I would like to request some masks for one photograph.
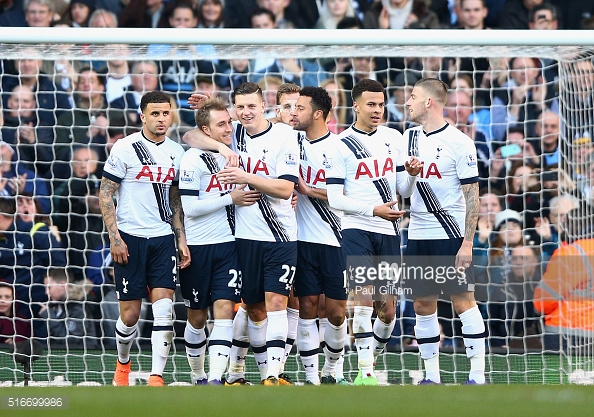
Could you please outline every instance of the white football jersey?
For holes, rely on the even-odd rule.
[[[180,166],[179,185],[185,216],[185,225],[186,237],[188,245],[202,245],[222,243],[234,240],[235,222],[235,207],[232,203],[230,192],[234,189],[234,184],[221,184],[217,179],[216,174],[225,167],[226,159],[218,153],[191,148],[183,155]],[[198,215],[189,215],[190,210],[186,208],[192,204],[194,200],[199,200],[209,206],[210,210],[204,210]]]
[[[266,130],[254,136],[249,136],[245,130],[239,123],[235,122],[234,127],[232,148],[240,157],[240,167],[247,172],[271,179],[283,179],[296,183],[299,175],[299,146],[296,133],[290,126],[280,123],[274,124],[270,123]],[[291,202],[291,196],[287,199],[282,199],[262,194],[261,198],[254,206],[236,206],[236,238],[260,241],[280,242],[297,241],[297,228],[295,214]]]
[[[466,204],[461,185],[478,182],[477,154],[475,145],[473,140],[453,126],[447,124],[442,128],[426,134],[420,126],[406,130],[403,136],[408,143],[408,154],[416,157],[424,163],[423,169],[418,176],[415,189],[411,197],[411,216],[408,234],[410,240],[464,238],[465,228]]]
[[[142,132],[138,132],[117,141],[113,147],[103,169],[103,176],[119,184],[119,188],[116,194],[117,201],[116,216],[118,229],[133,236],[142,237],[153,237],[164,236],[172,233],[171,218],[171,212],[169,204],[169,189],[171,185],[178,185],[179,175],[179,167],[184,150],[180,145],[166,137],[164,141],[156,143],[146,138]]]
[[[374,206],[397,200],[397,172],[403,172],[405,162],[407,158],[405,143],[399,131],[381,125],[374,131],[369,133],[356,129],[353,125],[341,133],[331,154],[331,165],[325,170],[328,184],[343,184],[346,197]],[[342,229],[358,229],[378,233],[393,235],[398,234],[398,222],[390,222],[379,217],[372,217],[345,211],[342,218]],[[398,211],[397,204],[392,208]]]
[[[342,238],[340,218],[343,212],[329,208],[328,201],[302,195],[298,196],[296,211],[299,241],[323,244],[333,246],[340,246]],[[329,132],[320,138],[310,141],[305,138],[300,139],[300,164],[301,176],[309,187],[321,189],[326,189],[326,177],[325,170],[332,167],[332,160],[329,156],[331,150],[337,146],[338,136]]]

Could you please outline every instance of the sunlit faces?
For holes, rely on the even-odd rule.
[[[495,215],[501,211],[501,203],[497,195],[490,193],[486,193],[481,195],[479,199],[479,216],[483,217],[488,216],[491,221],[491,224],[493,224],[495,219]]]
[[[374,71],[374,62],[373,58],[369,57],[357,57],[352,59],[352,63],[353,71],[357,74],[368,74]]]
[[[202,130],[209,136],[218,141],[230,147],[232,140],[232,135],[233,129],[232,124],[232,120],[227,110],[211,110],[209,114],[210,116],[210,123],[206,126],[202,126]]]
[[[270,10],[275,16],[279,16],[283,14],[285,9],[289,4],[291,0],[257,0],[260,7]]]
[[[560,128],[559,120],[559,116],[555,113],[551,111],[544,111],[539,117],[535,126],[535,131],[537,135],[541,137],[542,142],[545,146],[548,145],[553,145],[558,142],[559,134],[559,126]]]
[[[530,29],[543,30],[556,30],[558,27],[558,20],[554,19],[551,10],[541,9],[534,14],[533,22],[529,22]]]
[[[22,59],[15,61],[15,65],[18,69],[20,76],[36,76],[39,74],[42,64],[42,60],[32,59]],[[26,51],[23,52],[26,53]]]
[[[47,278],[44,280],[45,284],[46,293],[50,301],[64,301],[66,298],[66,283],[55,282],[52,278],[45,277]]]
[[[275,28],[275,24],[274,22],[268,14],[264,13],[261,13],[263,14],[255,15],[251,18],[252,28],[261,29],[273,29]]]
[[[176,28],[194,28],[198,25],[198,20],[193,10],[189,7],[176,7],[173,12],[173,13],[169,19],[169,23],[171,27]]]
[[[299,96],[294,109],[292,112],[292,119],[291,124],[295,130],[304,131],[308,130],[312,126],[314,122],[314,113],[315,113],[311,104],[311,97],[303,96]]]
[[[488,13],[488,9],[484,6],[482,0],[463,0],[461,3],[461,12],[463,16],[463,20],[466,28],[475,29],[481,29],[483,26],[483,21],[486,17]]]
[[[511,77],[515,82],[517,86],[526,85],[533,85],[539,73],[539,69],[537,65],[533,59],[528,57],[520,57],[512,60],[512,66],[510,72]]]
[[[70,10],[73,23],[74,22],[81,26],[85,24],[91,13],[91,9],[86,4],[78,2],[74,0],[71,3]]]
[[[345,17],[348,11],[349,5],[349,0],[327,0],[328,5],[328,9],[331,15],[336,18],[341,18]]]
[[[418,87],[414,87],[412,91],[410,96],[406,102],[406,105],[408,109],[410,120],[419,124],[423,124],[426,119],[427,115],[427,102],[428,98],[424,90]]]
[[[528,188],[534,180],[532,176],[532,168],[525,166],[520,166],[514,171],[511,183],[511,193],[518,193],[522,191],[527,191]]]
[[[444,110],[444,114],[454,120],[456,124],[468,124],[468,120],[472,112],[472,104],[469,96],[465,92],[459,91],[455,91],[449,94]]]
[[[99,94],[103,94],[105,90],[105,86],[101,82],[98,75],[95,71],[91,70],[87,70],[80,73],[76,84],[76,92],[81,96],[89,97],[93,97]]]
[[[140,117],[144,125],[144,132],[148,139],[155,141],[162,141],[172,123],[173,116],[170,103],[149,103]]]
[[[25,19],[30,27],[49,27],[52,21],[53,17],[50,8],[46,5],[41,4],[34,1],[30,3],[25,11]]]
[[[525,246],[519,246],[511,249],[511,264],[513,277],[516,278],[516,281],[521,281],[525,279],[530,279],[534,274],[538,265],[538,259],[532,248]]]
[[[98,166],[97,155],[91,149],[87,148],[78,148],[73,154],[71,165],[74,177],[83,178],[94,172]]]
[[[385,108],[385,100],[384,93],[380,92],[374,92],[366,91],[352,104],[357,116],[355,127],[361,130],[370,132],[378,127],[381,123]]]
[[[33,111],[36,107],[36,103],[34,94],[30,88],[26,86],[16,86],[13,90],[7,102],[8,107],[15,116],[24,117],[29,117],[33,116]]]
[[[237,117],[240,122],[249,133],[253,129],[257,129],[264,119],[264,112],[265,106],[264,102],[259,94],[256,92],[251,94],[237,95],[235,97],[235,101],[234,106]]]
[[[223,8],[221,3],[213,0],[205,0],[201,2],[200,8],[202,19],[202,25],[206,27],[213,25],[220,20],[223,12]]]
[[[299,93],[286,93],[281,95],[280,100],[280,104],[277,106],[276,111],[277,117],[281,119],[282,122],[289,125],[294,126],[292,118],[292,113],[295,108],[297,101],[299,97]]]
[[[498,232],[501,234],[501,238],[506,246],[516,246],[522,242],[522,229],[520,224],[514,221],[505,221],[500,227]]]
[[[584,92],[590,92],[594,85],[594,65],[590,59],[587,59],[575,62],[574,62],[570,71],[572,84],[577,91]]]

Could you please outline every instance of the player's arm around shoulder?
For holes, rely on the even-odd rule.
[[[195,128],[185,133],[182,138],[185,143],[191,147],[203,150],[210,150],[215,151],[225,157],[227,166],[234,167],[239,166],[239,156],[231,148],[207,135],[202,130]]]

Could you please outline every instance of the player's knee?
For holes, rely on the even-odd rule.
[[[256,304],[254,305],[248,305],[247,308],[248,315],[249,319],[253,322],[260,322],[266,319],[267,315],[266,308],[264,304]]]
[[[204,327],[206,323],[207,318],[207,314],[206,310],[200,310],[188,309],[188,315],[187,319],[190,324],[196,329],[200,329]]]
[[[214,319],[227,319],[231,320],[234,316],[234,302],[227,300],[218,300],[214,302],[213,309]],[[206,316],[205,319],[206,321]]]
[[[317,309],[318,307],[317,296],[308,296],[304,297],[300,297],[299,302],[299,314],[302,319],[313,319],[317,317]]]
[[[431,315],[435,313],[437,309],[437,302],[433,301],[415,300],[414,303],[414,309],[416,314],[419,315],[423,316],[427,316]]]
[[[154,320],[155,325],[172,325],[172,319],[173,301],[168,298],[164,298],[156,301],[152,304],[152,308]]]

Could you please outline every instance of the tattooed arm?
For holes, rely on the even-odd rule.
[[[117,226],[115,205],[113,198],[120,185],[113,181],[103,177],[100,185],[99,200],[102,216],[109,236],[110,244],[110,250],[113,261],[122,264],[126,264],[128,261],[128,249],[126,244],[121,237]]]
[[[179,187],[172,185],[169,190],[169,202],[172,213],[172,221],[173,229],[177,242],[177,246],[179,254],[179,268],[186,268],[190,263],[191,258],[186,239],[184,221],[184,214],[179,191]]]
[[[468,184],[463,184],[462,189],[466,203],[465,228],[465,236],[461,247],[456,257],[456,268],[461,267],[467,268],[471,267],[472,261],[472,248],[478,219],[479,207],[479,191],[478,182]]]

